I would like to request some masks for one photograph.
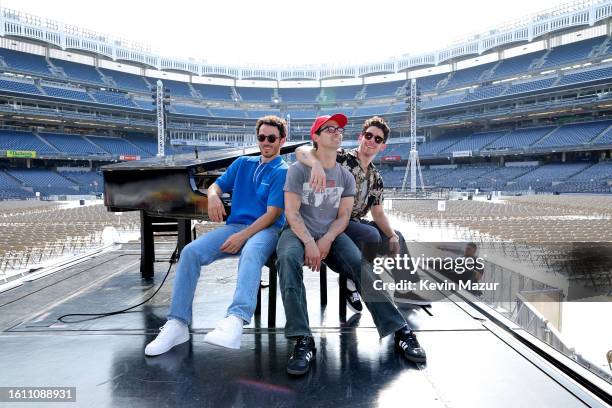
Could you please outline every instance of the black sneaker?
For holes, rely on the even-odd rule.
[[[303,375],[309,371],[311,361],[314,360],[316,353],[315,343],[313,337],[309,336],[302,336],[297,338],[293,353],[292,353],[287,364],[287,373],[294,375]]]
[[[416,363],[424,363],[426,360],[426,353],[421,347],[413,331],[405,327],[395,332],[395,344],[398,349],[401,350],[405,358],[410,361]]]
[[[349,308],[355,313],[361,313],[363,309],[360,296],[358,292],[356,290],[351,292],[348,288],[345,292],[345,296],[346,302]]]
[[[398,308],[405,306],[431,306],[432,303],[430,299],[428,299],[420,295],[413,291],[401,292],[395,291],[394,296],[394,300]]]

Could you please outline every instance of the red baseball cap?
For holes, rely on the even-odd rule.
[[[326,115],[317,117],[311,127],[310,131],[311,139],[312,139],[314,134],[318,131],[323,124],[328,121],[333,120],[337,122],[339,127],[344,128],[348,122],[348,118],[344,114],[340,113],[337,113],[332,115]]]

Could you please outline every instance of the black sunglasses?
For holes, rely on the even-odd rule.
[[[344,133],[345,129],[341,127],[331,126],[333,125],[327,125],[329,126],[325,126],[319,129],[319,133],[320,133],[326,130],[330,133],[333,134],[337,133],[342,134]]]
[[[265,135],[261,134],[257,136],[257,138],[259,142],[263,142],[267,139],[269,143],[275,143],[276,140],[281,138],[280,136],[272,135]]]
[[[384,143],[384,137],[383,137],[376,135],[376,136],[370,132],[365,132],[363,135],[366,140],[371,140],[373,137],[375,141],[375,143],[380,144]]]

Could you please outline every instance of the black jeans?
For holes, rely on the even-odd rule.
[[[377,255],[389,255],[389,239],[382,231],[375,222],[361,219],[351,219],[345,231],[345,232],[370,261]],[[410,271],[400,270],[393,268],[391,271],[395,281],[406,280],[418,282],[419,278],[417,273],[410,273]],[[396,230],[395,231],[399,238],[399,255],[410,257],[407,245],[402,233]]]

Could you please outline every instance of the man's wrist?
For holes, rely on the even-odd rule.
[[[394,232],[391,236],[387,237],[389,238],[389,242],[399,242],[399,236]]]

